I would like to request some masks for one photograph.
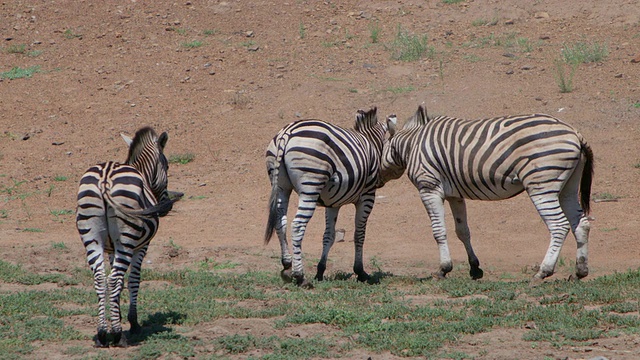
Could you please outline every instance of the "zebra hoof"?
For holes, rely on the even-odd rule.
[[[529,283],[529,287],[532,288],[536,287],[542,284],[544,281],[543,279],[537,276],[534,276]]]
[[[441,272],[442,271],[438,271],[433,273],[432,274],[432,278],[437,281],[443,280],[446,279],[446,274]]]
[[[371,278],[367,273],[362,273],[357,275],[357,280],[360,282],[368,282],[372,279]]]
[[[136,322],[131,322],[130,334],[140,334],[142,331],[142,327]]]
[[[477,280],[483,278],[484,273],[483,270],[478,267],[479,268],[472,268],[470,271],[470,275],[473,280]]]
[[[128,345],[126,338],[121,331],[116,333],[113,333],[113,343],[115,347],[117,347],[126,348]]]
[[[287,268],[289,269],[283,269],[280,273],[281,279],[286,283],[291,283],[293,280],[292,272],[291,268]]]
[[[105,331],[99,331],[95,338],[95,342],[94,347],[99,348],[108,348],[109,346],[107,338],[107,332]]]

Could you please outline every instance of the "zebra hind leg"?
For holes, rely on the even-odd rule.
[[[459,199],[448,199],[449,204],[455,221],[455,227],[456,235],[464,245],[468,256],[468,260],[470,267],[470,271],[469,273],[472,279],[476,280],[482,278],[484,273],[480,267],[480,263],[471,245],[471,238],[467,220],[466,205],[464,199]]]
[[[117,347],[127,347],[127,340],[123,333],[121,321],[120,298],[124,280],[124,276],[127,269],[116,259],[115,263],[107,280],[110,295],[111,325],[112,343]]]
[[[325,208],[325,216],[326,224],[325,231],[323,237],[323,249],[321,258],[317,266],[317,273],[315,279],[322,282],[325,270],[329,252],[334,243],[335,239],[335,228],[339,211],[340,208]]]
[[[379,282],[379,278],[372,279],[369,274],[365,273],[363,262],[363,249],[368,218],[374,205],[375,197],[375,193],[370,193],[362,196],[360,200],[356,204],[355,224],[354,239],[355,253],[353,270],[357,276],[357,280],[361,282],[375,283]]]
[[[589,272],[588,267],[588,240],[590,229],[590,224],[582,209],[578,200],[578,179],[576,174],[581,174],[581,171],[576,170],[565,187],[560,194],[560,204],[569,222],[577,244],[576,263],[575,274],[570,277],[571,280],[578,280],[587,276]]]
[[[285,283],[289,283],[293,281],[292,270],[292,257],[289,251],[289,248],[287,240],[287,210],[292,189],[289,187],[287,188],[278,188],[277,199],[276,198],[277,203],[276,212],[278,221],[277,222],[275,228],[279,240],[281,251],[281,263],[283,267],[280,274],[281,278]]]
[[[130,324],[130,334],[139,334],[142,330],[137,318],[137,301],[141,277],[140,276],[142,263],[148,247],[147,245],[134,254],[131,265],[128,283],[130,302],[129,310],[127,318]]]

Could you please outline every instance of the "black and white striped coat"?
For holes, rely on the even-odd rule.
[[[356,208],[354,241],[355,245],[354,271],[361,282],[370,278],[364,270],[362,258],[366,224],[375,200],[375,191],[379,183],[379,173],[380,157],[387,128],[385,122],[377,119],[377,109],[358,111],[354,129],[345,129],[320,120],[301,120],[285,126],[271,141],[266,151],[266,165],[272,187],[269,205],[269,214],[264,243],[268,243],[275,229],[280,241],[282,256],[283,278],[288,281],[293,277],[298,285],[307,285],[304,279],[303,270],[301,244],[307,224],[318,205],[326,207],[326,228],[323,238],[323,253],[317,269],[316,279],[322,280],[329,251],[335,239],[335,227],[340,207],[346,204],[355,204]],[[292,223],[292,239],[293,257],[289,252],[286,234],[288,201],[293,190],[299,195],[297,211]]]
[[[126,346],[126,340],[122,333],[120,309],[120,296],[123,286],[125,273],[130,269],[128,285],[130,300],[128,319],[131,325],[131,334],[141,330],[137,320],[137,297],[140,281],[141,266],[149,244],[158,229],[158,218],[165,215],[172,209],[173,201],[169,199],[167,188],[167,178],[168,162],[163,153],[168,137],[165,132],[158,137],[153,129],[147,127],[139,130],[133,140],[123,135],[129,147],[129,153],[125,163],[107,162],[90,167],[81,178],[77,198],[76,225],[86,250],[87,261],[94,276],[94,285],[99,301],[99,316],[96,346],[107,347],[109,343],[107,338],[108,328],[106,317],[106,297],[109,296],[112,340],[116,346]],[[106,256],[108,256],[111,269],[107,277]]]
[[[431,221],[432,229],[440,251],[440,269],[435,275],[442,278],[453,268],[447,243],[444,215],[444,199],[449,202],[455,220],[456,234],[465,245],[471,269],[469,274],[474,278],[481,278],[483,274],[471,245],[464,199],[483,200],[499,200],[512,197],[526,190],[551,234],[550,244],[546,255],[534,279],[538,281],[553,274],[560,250],[570,229],[574,232],[577,243],[576,276],[580,279],[588,274],[588,258],[587,245],[590,226],[585,213],[589,212],[590,191],[593,174],[593,153],[582,136],[570,126],[551,116],[538,114],[470,120],[439,116],[429,120],[422,105],[400,130],[396,130],[395,117],[388,118],[391,138],[384,148],[381,174],[383,183],[401,176],[406,169],[409,178],[418,190]]]

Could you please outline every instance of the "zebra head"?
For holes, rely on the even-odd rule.
[[[385,143],[382,154],[381,169],[381,182],[380,187],[389,181],[399,178],[404,173],[411,148],[411,143],[415,133],[428,122],[428,118],[426,110],[424,106],[420,105],[414,115],[406,121],[402,129],[397,130],[397,118],[394,114],[387,117],[387,122],[390,136],[389,141]]]
[[[163,152],[168,139],[168,134],[164,131],[159,137],[151,127],[145,127],[137,131],[133,139],[123,134],[120,134],[129,146],[129,151],[127,159],[125,163],[134,167],[143,175],[147,184],[158,202],[169,201],[169,195],[167,190],[168,180],[167,174],[168,170],[168,161]]]

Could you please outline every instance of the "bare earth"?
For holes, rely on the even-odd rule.
[[[590,278],[640,267],[638,239],[640,186],[640,64],[631,61],[640,57],[640,0],[570,0],[512,1],[478,0],[449,5],[440,0],[418,1],[189,1],[12,1],[0,3],[0,72],[38,65],[41,71],[28,78],[0,82],[0,258],[38,272],[64,272],[87,265],[72,214],[54,216],[51,212],[75,209],[77,182],[89,165],[108,160],[125,160],[126,148],[119,133],[132,134],[145,124],[169,133],[168,155],[194,153],[195,160],[185,165],[173,164],[170,169],[170,188],[186,194],[171,216],[164,218],[144,267],[163,270],[182,267],[207,258],[241,264],[234,271],[280,270],[278,242],[262,246],[269,188],[263,159],[267,143],[282,126],[299,118],[319,118],[347,127],[352,126],[356,110],[377,106],[381,115],[396,113],[403,122],[423,101],[430,114],[473,118],[544,112],[559,117],[578,129],[593,147],[596,163],[594,198],[611,195],[620,199],[593,203],[590,245]],[[437,268],[438,252],[416,190],[405,177],[378,190],[378,200],[369,221],[365,250],[366,270],[372,271],[372,259],[385,270],[397,275],[425,277]],[[548,247],[548,233],[526,194],[503,202],[468,202],[472,238],[487,279],[530,277]],[[489,359],[556,357],[578,359],[600,355],[615,359],[633,359],[640,350],[639,339],[621,337],[599,341],[586,348],[531,348],[518,331],[497,331],[463,339],[458,350]],[[610,56],[602,63],[581,64],[574,72],[574,91],[560,94],[554,60],[560,59],[562,46],[580,41],[606,43]],[[388,48],[400,25],[413,34],[427,34],[436,55],[411,62],[394,61]],[[351,271],[353,256],[353,207],[342,209],[338,227],[346,229],[346,241],[335,244],[327,272]],[[223,319],[194,331],[203,340],[235,332],[273,333],[271,322]],[[304,243],[307,273],[311,275],[320,252],[324,222],[321,209],[309,226]],[[467,276],[466,256],[450,225],[450,246],[456,266],[451,276]],[[564,278],[572,273],[576,247],[571,234],[561,254],[565,263],[553,278]],[[95,318],[74,318],[73,325],[89,335],[95,332]],[[62,348],[45,347],[34,357],[63,358]],[[52,256],[52,244],[64,242],[72,251]],[[327,332],[322,326],[277,331]],[[108,349],[110,356],[126,358],[126,349]],[[10,46],[26,44],[25,53],[10,53]],[[370,39],[375,28],[380,30],[376,44]],[[195,40],[203,42],[198,48],[184,45]],[[373,354],[373,358],[394,358],[388,354]],[[357,353],[353,357],[365,359],[372,354]],[[0,291],[13,285],[0,283]]]

